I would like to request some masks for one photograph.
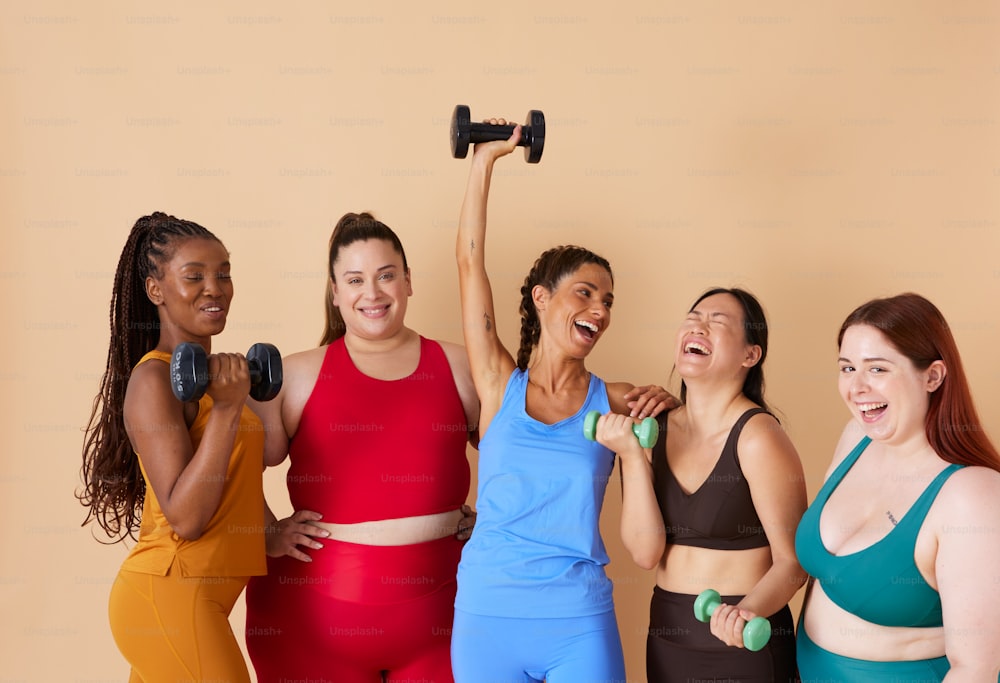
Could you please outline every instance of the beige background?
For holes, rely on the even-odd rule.
[[[371,209],[402,235],[414,272],[409,322],[425,335],[460,341],[452,241],[468,163],[450,158],[446,137],[453,105],[470,104],[474,119],[497,113],[521,121],[531,107],[544,110],[550,131],[542,164],[528,166],[520,154],[503,161],[494,184],[489,253],[502,335],[513,346],[517,340],[516,290],[534,257],[545,247],[569,241],[586,245],[610,258],[618,276],[614,325],[588,363],[607,379],[666,383],[674,329],[693,297],[711,285],[743,285],[761,296],[773,324],[768,389],[805,461],[812,498],[847,414],[835,392],[835,331],[848,311],[868,298],[915,289],[938,303],[954,327],[987,428],[1000,434],[998,331],[1000,188],[1000,10],[991,2],[701,3],[429,3],[259,2],[182,3],[7,1],[0,8],[0,199],[3,311],[4,464],[0,470],[0,681],[124,681],[128,670],[108,634],[105,597],[126,548],[101,546],[79,523],[84,513],[75,500],[82,435],[108,348],[107,315],[113,272],[128,229],[137,217],[158,209],[200,222],[219,234],[232,252],[238,297],[219,348],[245,350],[253,341],[270,340],[286,353],[312,346],[321,331],[326,240],[343,212]],[[617,540],[618,483],[611,482],[604,523],[630,680],[644,680],[643,637],[652,574],[634,569]],[[267,486],[281,510],[281,475],[272,471]]]

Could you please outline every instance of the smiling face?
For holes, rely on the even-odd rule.
[[[761,359],[761,347],[747,343],[743,306],[732,294],[720,293],[706,297],[697,303],[688,314],[678,332],[675,356],[675,366],[679,375],[686,381],[711,373],[723,372],[726,377],[740,378],[741,383],[743,374]]]
[[[409,273],[405,270],[402,257],[387,240],[369,239],[354,242],[340,249],[337,259],[333,264],[334,280],[331,284],[334,305],[339,309],[348,333],[367,339],[384,339],[392,336],[403,328],[408,297],[412,295]]]
[[[161,267],[159,276],[149,276],[146,281],[147,296],[157,308],[161,325],[161,345],[171,348],[181,341],[195,341],[208,348],[210,339],[224,329],[234,291],[230,270],[229,253],[221,243],[213,239],[191,238],[178,243],[171,258]]]
[[[561,279],[552,293],[540,284],[533,287],[533,296],[543,332],[555,339],[565,340],[567,353],[573,357],[583,358],[589,353],[611,323],[611,309],[614,299],[612,278],[608,270],[595,263],[585,263]]]
[[[846,328],[842,338],[839,357],[839,391],[853,417],[862,425],[866,434],[874,440],[897,444],[916,438],[925,438],[925,420],[928,409],[930,393],[938,389],[945,374],[943,361],[935,361],[926,369],[920,370],[888,340],[881,331],[871,325],[859,324]]]

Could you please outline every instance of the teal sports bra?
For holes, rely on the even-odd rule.
[[[888,627],[939,627],[943,625],[940,595],[923,578],[914,561],[916,539],[928,511],[945,481],[963,465],[952,464],[942,470],[900,520],[887,536],[865,549],[842,556],[831,554],[823,544],[820,534],[819,521],[826,502],[872,440],[865,436],[831,475],[803,516],[796,531],[795,544],[797,557],[802,567],[820,582],[824,591],[835,604],[869,622]]]

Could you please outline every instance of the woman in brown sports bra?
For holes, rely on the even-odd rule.
[[[763,364],[767,351],[768,326],[761,306],[751,294],[739,289],[710,289],[695,302],[678,331],[674,370],[682,377],[681,406],[661,418],[660,437],[651,454],[649,486],[654,489],[661,519],[648,507],[623,508],[622,524],[635,530],[663,524],[662,534],[623,534],[623,539],[637,565],[658,570],[652,599],[647,650],[647,672],[650,683],[699,680],[754,681],[797,681],[792,616],[786,604],[807,578],[794,555],[794,532],[808,502],[800,456],[775,418],[768,411],[763,396]],[[757,615],[769,618],[773,630],[769,643],[757,652],[744,647],[743,627]],[[707,624],[696,620],[693,606],[698,595],[708,588],[720,593],[721,603]]]

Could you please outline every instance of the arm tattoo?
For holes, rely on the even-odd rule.
[[[484,313],[485,328],[487,332],[492,331],[492,322],[488,313]]]
[[[473,253],[474,252],[476,247],[474,239],[473,239],[471,240],[470,241],[470,249]]]

